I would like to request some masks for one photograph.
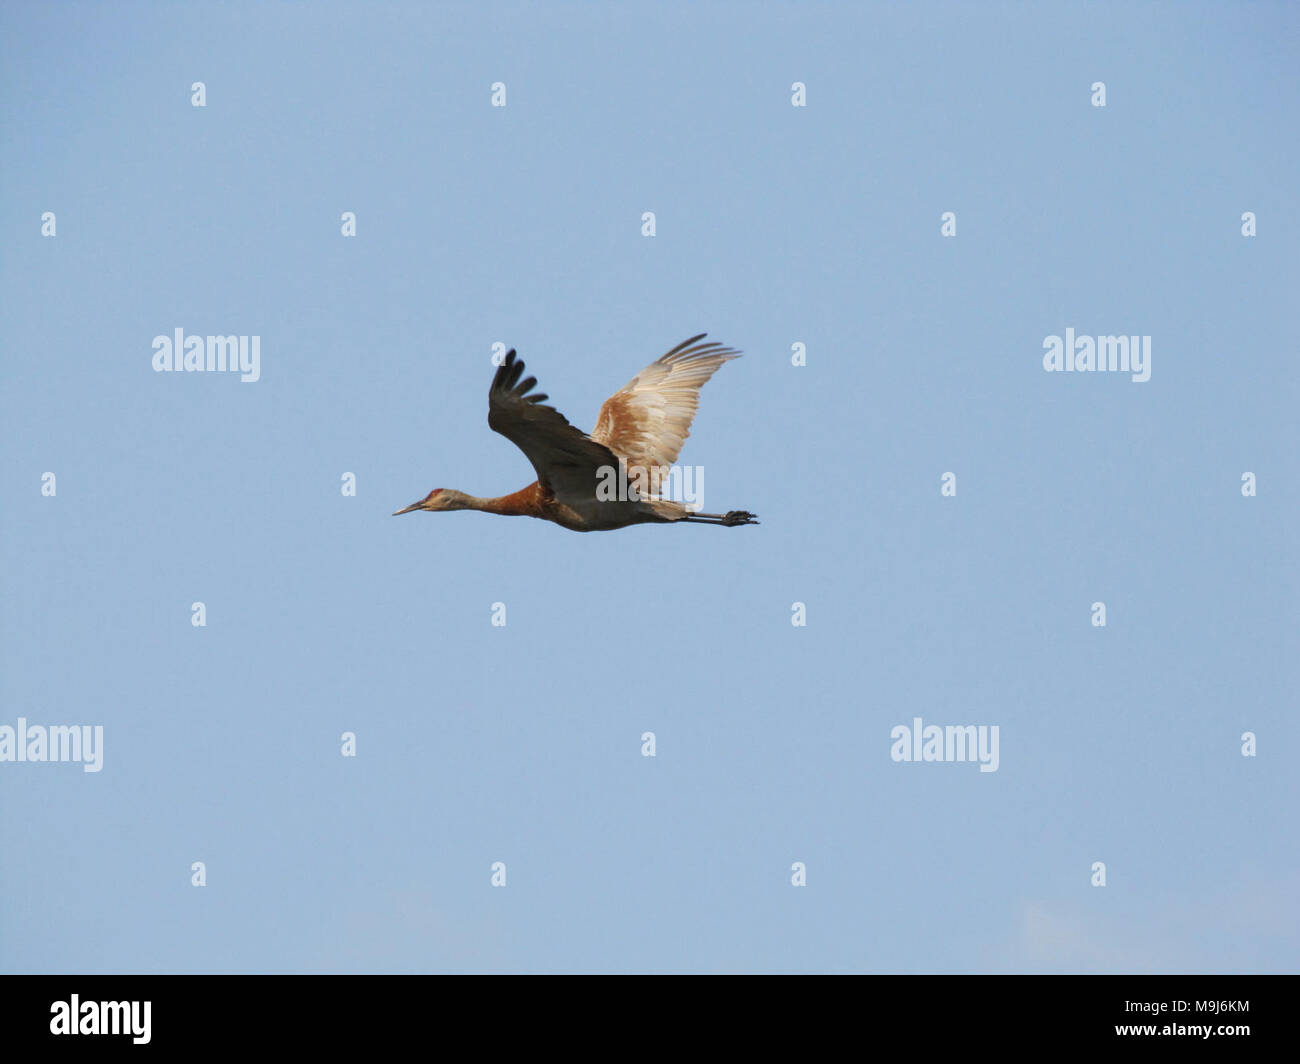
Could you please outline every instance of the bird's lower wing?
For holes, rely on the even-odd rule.
[[[537,382],[532,376],[521,380],[525,365],[512,348],[494,377],[489,394],[489,426],[509,439],[528,457],[543,488],[562,500],[589,500],[594,497],[601,468],[618,470],[618,458],[610,449],[573,426],[553,407],[540,405],[548,396],[543,393],[528,394]]]

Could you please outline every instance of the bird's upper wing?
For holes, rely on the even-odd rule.
[[[536,471],[540,484],[561,499],[588,500],[594,498],[600,467],[618,468],[618,460],[611,450],[574,427],[554,407],[539,405],[548,397],[545,393],[527,394],[537,383],[533,376],[520,381],[525,365],[511,348],[496,373],[490,389],[488,422],[491,428],[509,439],[524,452]]]
[[[672,464],[679,455],[698,407],[698,391],[725,361],[738,357],[740,352],[716,342],[702,343],[707,334],[701,334],[687,340],[648,366],[604,403],[591,437],[625,459],[628,466],[647,470],[654,494],[658,494],[658,475],[653,471]]]

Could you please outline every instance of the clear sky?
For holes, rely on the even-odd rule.
[[[0,970],[25,972],[814,971],[1297,971],[1300,942],[1297,830],[1297,347],[1300,10],[1291,4],[6,4],[0,10],[1,724],[102,726],[102,765],[0,762]],[[534,479],[526,458],[485,423],[493,343],[515,346],[559,411],[589,430],[604,398],[681,339],[701,331],[746,352],[708,383],[682,462],[704,467],[706,510],[754,510],[759,527],[647,526],[596,535],[478,513],[389,515],[437,486],[500,495]],[[153,343],[176,331],[260,337],[260,377],[153,371]],[[1043,340],[1066,333],[1150,336],[1151,375],[1045,372]],[[998,728],[999,766],[893,761],[891,729],[923,723]]]

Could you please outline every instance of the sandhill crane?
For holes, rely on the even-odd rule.
[[[707,333],[688,339],[645,368],[603,404],[594,430],[588,435],[573,426],[553,407],[541,405],[547,394],[528,394],[537,382],[533,376],[521,381],[525,365],[511,348],[496,372],[489,393],[488,424],[520,448],[536,470],[537,481],[514,493],[496,498],[478,498],[453,489],[434,489],[425,498],[396,512],[468,510],[549,520],[574,531],[610,530],[647,522],[694,522],[728,526],[758,523],[748,511],[707,514],[693,512],[681,503],[658,497],[662,476],[677,458],[697,409],[699,389],[723,363],[741,354],[716,342],[702,343]],[[611,482],[611,471],[634,489],[613,494],[599,491],[598,484]],[[635,490],[637,485],[649,485],[649,492]]]

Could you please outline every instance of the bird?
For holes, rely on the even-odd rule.
[[[538,479],[519,491],[501,497],[479,498],[454,489],[434,489],[422,499],[393,513],[393,517],[417,511],[437,512],[467,510],[548,520],[575,532],[607,531],[644,523],[696,523],[729,526],[757,524],[756,515],[740,509],[717,514],[697,513],[682,503],[661,497],[661,488],[681,450],[698,407],[698,391],[724,363],[740,356],[741,352],[716,342],[705,342],[707,332],[686,340],[646,367],[603,404],[592,433],[583,433],[553,407],[543,404],[550,396],[534,391],[536,377],[522,379],[526,365],[511,348],[496,370],[489,392],[488,426],[515,443],[532,464]]]

